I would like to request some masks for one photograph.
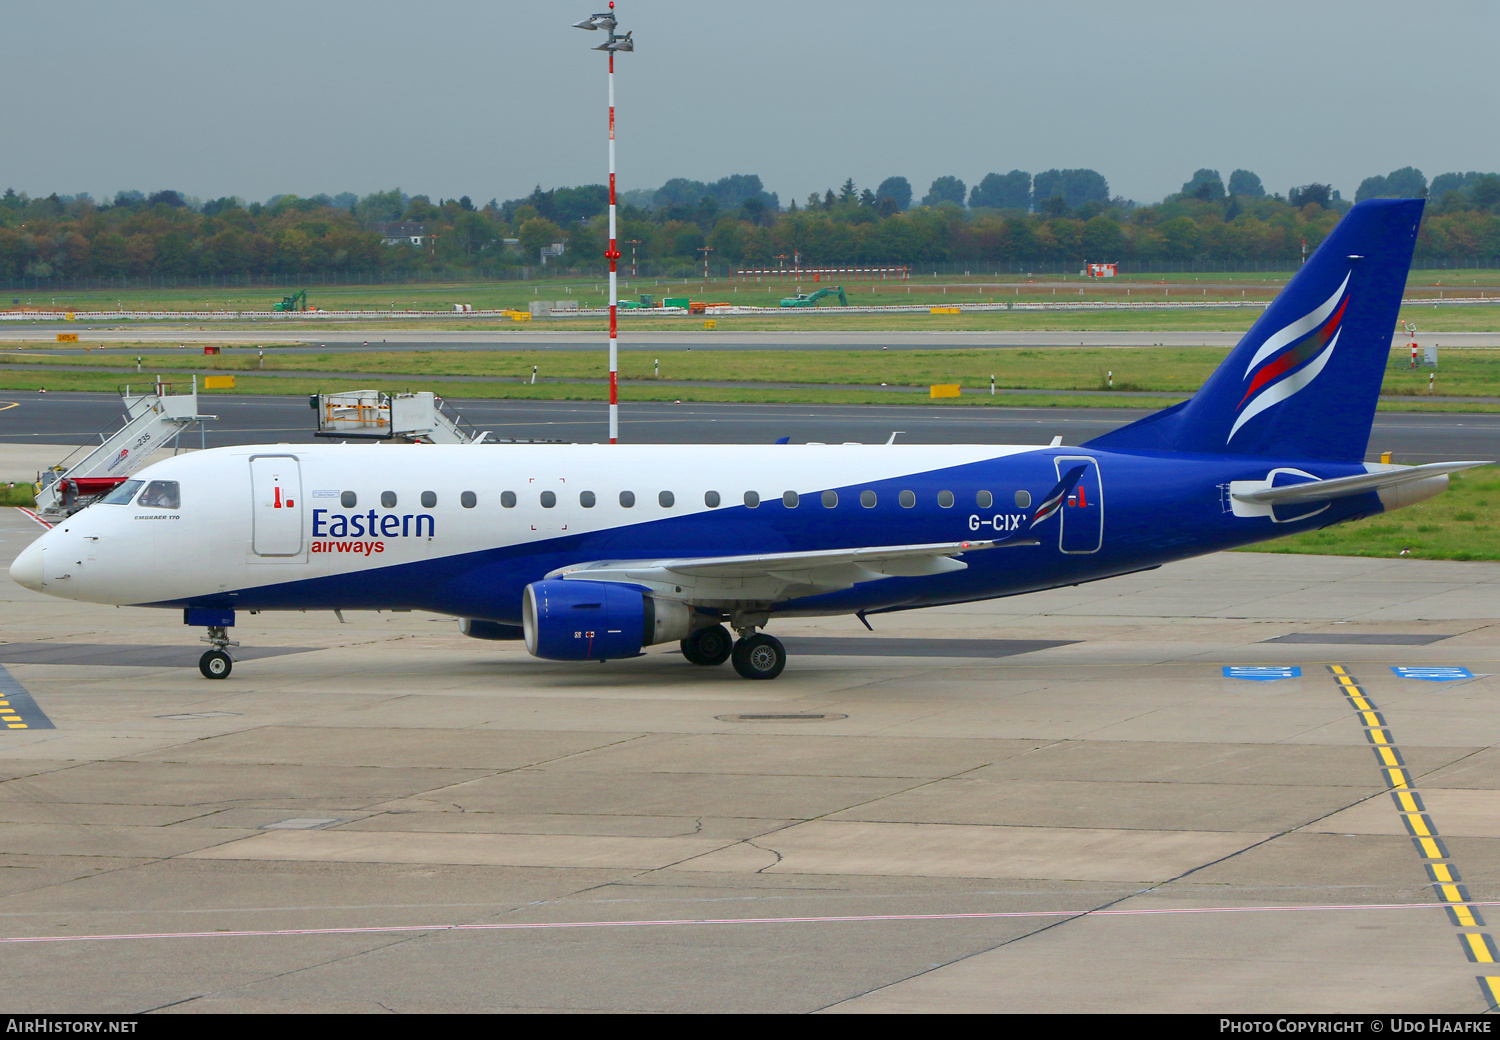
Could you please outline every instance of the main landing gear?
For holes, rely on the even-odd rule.
[[[739,675],[748,679],[768,680],[778,677],[785,667],[786,653],[783,644],[776,638],[764,633],[756,633],[736,641],[731,655],[733,666]]]
[[[723,625],[716,625],[709,628],[699,629],[680,642],[682,654],[689,662],[700,665],[713,666],[720,665],[730,658],[733,648],[734,642],[728,630]]]
[[[773,636],[748,629],[748,634],[737,640],[732,639],[728,630],[720,624],[712,627],[698,630],[680,643],[683,655],[689,662],[700,665],[719,665],[730,659],[737,674],[748,679],[768,680],[778,677],[785,667],[786,653],[783,644]]]
[[[207,651],[200,657],[199,668],[202,675],[209,679],[223,679],[229,677],[234,663],[225,648],[232,646],[239,646],[239,642],[228,640],[226,626],[208,626],[208,635],[200,637],[201,641],[212,643],[213,649]]]

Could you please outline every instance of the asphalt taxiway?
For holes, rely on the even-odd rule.
[[[621,437],[628,443],[765,443],[784,436],[794,441],[883,443],[895,432],[900,443],[1045,444],[1057,435],[1073,446],[1148,414],[1144,409],[962,407],[626,402],[621,406]],[[0,453],[0,480],[34,479],[36,470],[56,463],[76,446],[99,443],[100,432],[117,428],[122,418],[119,397],[100,393],[0,391],[0,444],[33,447],[29,454]],[[1376,416],[1368,453],[1371,462],[1388,450],[1402,463],[1500,458],[1500,415],[1380,412]],[[591,443],[607,439],[607,405],[590,402],[450,399],[449,404],[469,422],[499,438]],[[316,416],[303,396],[204,395],[200,406],[220,418],[183,438],[186,447],[260,443],[314,443]]]
[[[668,646],[607,666],[538,662],[514,644],[464,640],[451,619],[413,613],[265,614],[240,618],[243,660],[223,683],[198,676],[196,634],[170,612],[74,605],[0,581],[0,960],[11,1012],[448,1011],[1483,1011],[1500,974],[1490,922],[1500,913],[1500,566],[1233,553],[1056,592],[875,619],[874,634],[848,618],[777,623],[793,652],[783,677],[764,684],[688,664]],[[0,510],[0,568],[40,530],[18,510]]]

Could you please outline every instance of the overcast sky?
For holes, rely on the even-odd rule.
[[[1176,189],[1199,167],[1256,171],[1270,192],[1322,180],[1351,197],[1361,178],[1411,164],[1427,173],[1500,169],[1494,66],[1500,5],[1486,1],[1260,0],[1255,3],[942,0],[922,5],[886,0],[765,0],[737,5],[671,0],[620,0],[621,28],[634,30],[638,51],[617,58],[619,189],[655,187],[674,175],[709,181],[730,173],[758,173],[784,204],[852,177],[861,187],[904,174],[920,196],[935,176],[954,174],[972,186],[988,171],[1089,167],[1104,173],[1113,193],[1149,203]],[[606,57],[590,50],[603,36],[570,27],[607,0],[426,0],[309,0],[22,3],[5,3],[6,57],[0,64],[0,184],[33,194],[174,189],[200,198],[400,189],[433,197],[514,198],[542,186],[603,182],[606,174]]]

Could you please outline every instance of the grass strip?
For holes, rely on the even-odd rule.
[[[1119,391],[1191,394],[1198,389],[1229,353],[1224,347],[1069,347],[804,351],[770,350],[696,351],[683,349],[620,352],[620,374],[626,380],[681,380],[847,384],[856,378],[860,383],[913,387],[956,383],[971,391],[987,391],[991,378],[999,389],[1054,391]],[[534,370],[543,378],[602,379],[607,375],[604,351],[492,350],[329,351],[325,353],[272,352],[263,358],[252,348],[228,348],[222,355],[151,355],[148,367],[157,371],[212,373],[300,372],[357,373],[413,379],[434,376],[529,380]],[[1500,402],[1500,348],[1452,348],[1440,352],[1441,370],[1410,367],[1409,353],[1403,348],[1390,351],[1382,391],[1386,396],[1426,397],[1431,374],[1439,375],[1433,389],[1440,395],[1494,397]],[[117,369],[133,376],[136,362],[128,347],[105,348],[82,354],[61,354],[19,343],[14,349],[0,349],[0,366],[34,364]]]
[[[34,486],[28,483],[14,484],[0,484],[0,506],[7,507],[25,506],[29,508],[35,506]]]

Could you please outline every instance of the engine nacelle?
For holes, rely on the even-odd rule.
[[[527,650],[535,656],[555,660],[606,660],[638,656],[645,642],[646,596],[640,589],[606,582],[546,580],[527,584],[523,596],[523,627]]]
[[[615,583],[580,580],[545,580],[529,584],[524,590],[522,610],[524,636],[528,651],[538,657],[557,660],[604,660],[638,656],[643,646],[685,639],[695,627],[695,613],[685,603],[656,599],[639,588]]]
[[[459,627],[462,634],[472,638],[487,640],[520,640],[524,638],[524,632],[521,626],[508,625],[491,621],[463,618],[459,618]]]

